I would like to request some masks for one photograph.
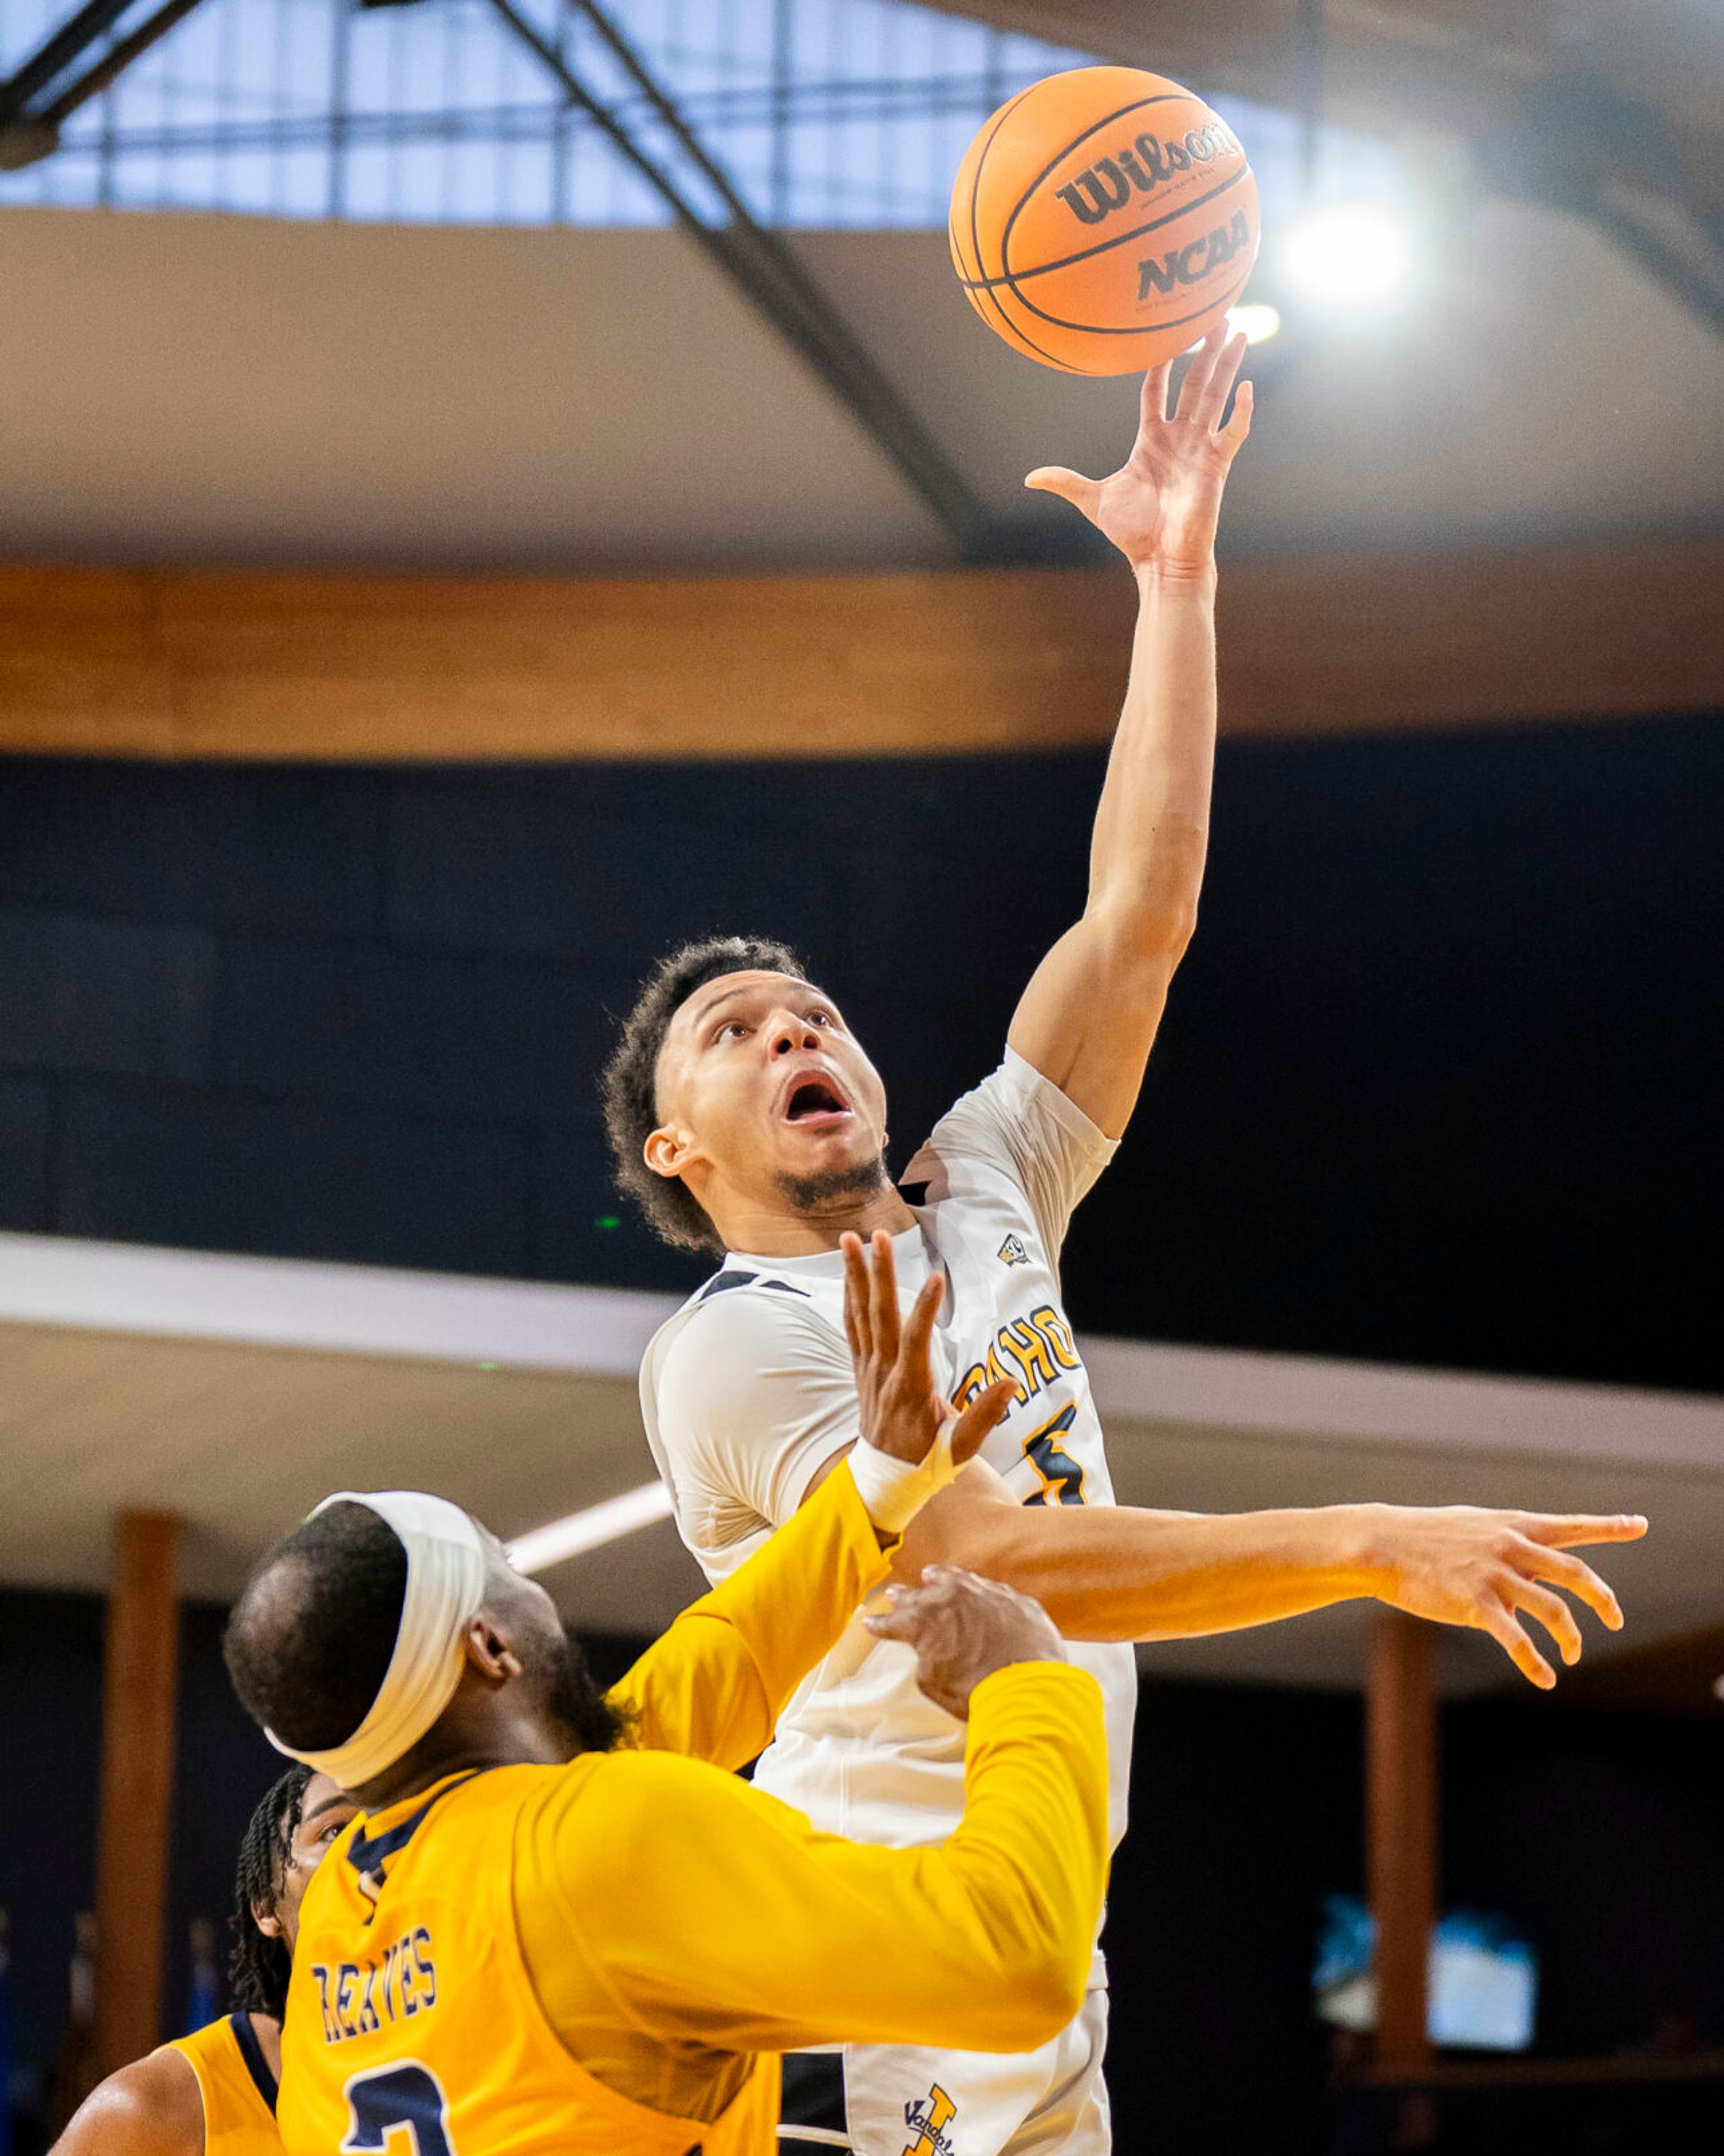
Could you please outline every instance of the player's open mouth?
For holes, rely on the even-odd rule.
[[[826,1127],[850,1116],[849,1107],[836,1087],[824,1078],[814,1077],[800,1081],[791,1090],[784,1111],[786,1120],[804,1127]]]

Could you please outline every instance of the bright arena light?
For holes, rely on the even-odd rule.
[[[671,1495],[662,1481],[654,1481],[532,1530],[508,1545],[508,1555],[515,1570],[529,1576],[572,1557],[638,1531],[672,1515]]]
[[[1390,210],[1369,205],[1331,207],[1311,213],[1296,228],[1286,244],[1285,262],[1290,277],[1316,296],[1343,305],[1367,305],[1389,298],[1404,280],[1410,264],[1410,244],[1405,225]]]
[[[1281,326],[1281,316],[1277,308],[1265,303],[1245,303],[1226,311],[1225,321],[1229,336],[1243,333],[1249,346],[1255,346],[1275,335]],[[1186,349],[1188,353],[1200,349],[1204,339],[1199,338]]]
[[[1228,311],[1226,318],[1229,334],[1244,334],[1249,346],[1255,346],[1275,336],[1281,327],[1281,316],[1275,307],[1266,303],[1244,303]]]

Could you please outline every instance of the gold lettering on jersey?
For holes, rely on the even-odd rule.
[[[1075,1370],[1080,1367],[1080,1362],[1070,1330],[1063,1317],[1053,1306],[1044,1305],[1032,1312],[1029,1322],[1049,1343],[1061,1367],[1068,1370]]]
[[[312,1974],[318,1989],[326,2043],[335,2045],[428,2010],[436,2004],[438,1990],[432,1935],[423,1925],[398,1938],[378,1957],[331,1965],[312,1964]]]
[[[984,1361],[975,1363],[962,1376],[954,1394],[954,1404],[962,1409],[988,1385],[1009,1378],[1015,1385],[1014,1407],[1024,1404],[1054,1381],[1061,1370],[1073,1371],[1081,1367],[1072,1334],[1065,1320],[1051,1305],[1042,1305],[1025,1317],[1014,1317],[1000,1327]],[[1013,1368],[1007,1368],[1002,1358],[1009,1358]]]
[[[906,2123],[916,2138],[906,2146],[901,2156],[951,2156],[953,2143],[945,2130],[955,2118],[957,2107],[951,2097],[937,2082],[933,2083],[928,2096],[905,2105]]]
[[[1051,1346],[1033,1326],[1023,1319],[1015,1319],[1001,1329],[1000,1343],[1022,1369],[1025,1383],[1031,1394],[1054,1381],[1057,1373]]]

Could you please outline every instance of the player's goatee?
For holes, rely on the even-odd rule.
[[[843,1167],[813,1172],[804,1175],[785,1173],[777,1178],[777,1189],[788,1205],[798,1212],[816,1211],[834,1200],[867,1196],[885,1187],[888,1178],[883,1153],[872,1159]]]

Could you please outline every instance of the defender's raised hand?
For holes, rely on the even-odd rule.
[[[1142,385],[1138,434],[1125,465],[1105,480],[1092,480],[1065,468],[1039,467],[1026,477],[1026,487],[1054,493],[1070,502],[1124,554],[1136,570],[1153,567],[1173,573],[1200,574],[1209,571],[1224,486],[1230,464],[1249,434],[1252,409],[1252,384],[1240,383],[1231,417],[1224,428],[1221,419],[1247,346],[1242,335],[1228,340],[1219,325],[1192,356],[1172,416],[1167,413],[1172,362],[1149,371]]]
[[[1566,1665],[1580,1658],[1583,1641],[1573,1611],[1553,1587],[1563,1589],[1595,1612],[1609,1630],[1619,1630],[1624,1620],[1615,1594],[1583,1561],[1567,1553],[1574,1546],[1634,1541],[1644,1535],[1648,1525],[1643,1516],[1558,1516],[1457,1506],[1441,1508],[1370,1508],[1378,1522],[1372,1559],[1376,1598],[1419,1617],[1488,1631],[1529,1681],[1545,1690],[1555,1686],[1556,1675],[1520,1621],[1522,1615],[1535,1619],[1553,1638]]]
[[[918,1463],[928,1455],[945,1424],[952,1423],[951,1454],[955,1462],[968,1461],[1006,1413],[1017,1388],[1011,1380],[997,1382],[977,1395],[961,1414],[938,1394],[932,1381],[931,1355],[931,1334],[946,1288],[942,1274],[931,1273],[906,1321],[901,1321],[891,1236],[884,1229],[874,1232],[869,1249],[854,1232],[841,1237],[845,1270],[844,1320],[861,1407],[860,1430],[876,1449],[906,1462]]]

